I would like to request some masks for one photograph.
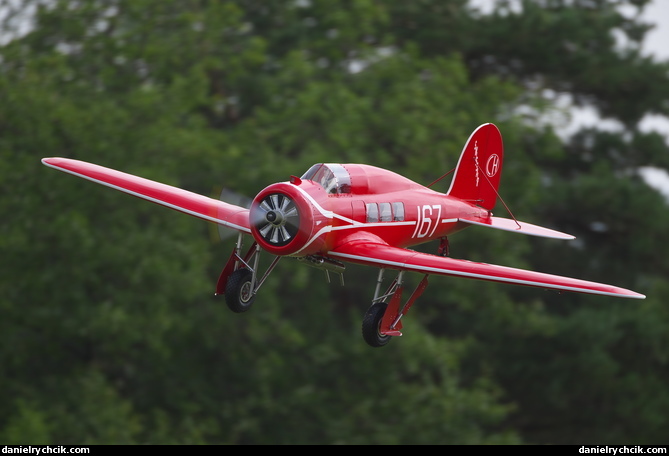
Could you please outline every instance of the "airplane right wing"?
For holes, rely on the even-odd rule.
[[[97,183],[170,208],[197,217],[250,234],[249,210],[185,190],[101,166],[82,161],[64,158],[43,158],[42,163],[47,166]]]
[[[365,265],[431,274],[462,277],[497,282],[565,291],[628,298],[645,299],[644,295],[622,288],[600,283],[508,267],[438,256],[391,246],[371,239],[357,238],[341,245],[330,251],[328,255],[342,260]]]

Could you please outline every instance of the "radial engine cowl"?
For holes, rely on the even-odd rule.
[[[317,242],[310,242],[312,237],[315,233],[315,220],[321,214],[314,214],[313,205],[291,184],[281,183],[271,185],[259,193],[254,200],[250,210],[250,218],[252,235],[262,248],[275,255],[291,255],[297,253],[301,256],[311,254],[319,250],[321,243]],[[308,242],[307,249],[302,250]]]

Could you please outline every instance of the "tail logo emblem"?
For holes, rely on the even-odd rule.
[[[500,159],[499,155],[495,154],[492,154],[488,159],[486,165],[486,173],[488,177],[494,177],[497,173],[499,169],[500,163]]]
[[[478,149],[477,141],[475,141],[474,146],[474,153],[475,171],[476,187],[478,187],[479,183],[479,167],[480,169],[478,158]]]

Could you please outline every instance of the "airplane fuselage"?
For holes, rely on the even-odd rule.
[[[275,247],[273,253],[295,256],[304,256],[319,253],[323,254],[354,239],[362,233],[367,239],[371,236],[386,244],[401,247],[409,247],[447,236],[469,226],[457,220],[462,218],[486,220],[491,215],[489,211],[479,207],[474,202],[464,201],[430,189],[390,171],[367,165],[347,164],[339,165],[350,175],[350,180],[343,192],[328,188],[316,179],[292,178],[290,182],[284,182],[271,185],[261,192],[257,199],[261,200],[269,195],[282,194],[294,201],[300,212],[300,232],[292,248]],[[272,245],[262,247],[272,250]]]

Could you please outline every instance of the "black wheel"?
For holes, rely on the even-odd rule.
[[[238,269],[231,274],[228,278],[225,291],[225,301],[230,310],[236,313],[246,312],[251,306],[255,298],[255,294],[253,293],[252,272],[247,269]]]
[[[373,347],[381,347],[386,345],[392,337],[387,335],[382,335],[379,331],[382,319],[387,307],[387,303],[382,302],[378,302],[371,305],[364,316],[362,324],[362,332],[363,338],[367,344]]]

